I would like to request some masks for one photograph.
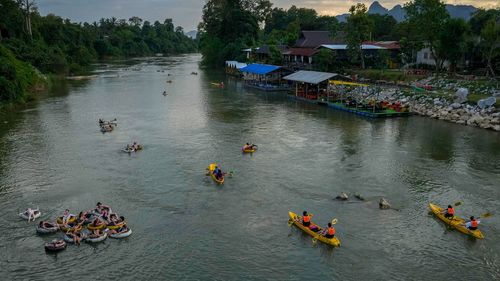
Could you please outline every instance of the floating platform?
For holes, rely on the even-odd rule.
[[[348,107],[342,103],[337,103],[327,102],[323,100],[315,100],[307,99],[303,97],[296,96],[288,94],[287,96],[292,99],[301,101],[313,104],[319,104],[317,105],[327,106],[334,109],[356,114],[360,116],[372,118],[379,118],[400,117],[409,116],[413,113],[409,112],[400,112],[390,109],[378,110],[374,112],[372,110],[368,110],[352,107]]]
[[[400,112],[390,109],[378,110],[374,112],[371,110],[359,109],[361,108],[347,107],[345,104],[341,103],[328,103],[328,107],[339,110],[356,114],[361,116],[373,118],[379,118],[398,117],[402,117],[409,116],[413,113],[409,112]]]
[[[287,87],[284,87],[266,84],[250,84],[244,83],[244,86],[250,88],[256,89],[261,91],[272,92],[283,91],[287,91],[291,88]]]

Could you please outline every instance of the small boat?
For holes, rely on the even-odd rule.
[[[470,230],[464,225],[466,221],[459,217],[455,216],[451,219],[446,218],[442,212],[444,209],[434,204],[430,203],[429,207],[433,214],[448,225],[465,234],[473,237],[479,239],[484,239],[484,235],[482,233],[479,229],[475,230]]]
[[[219,184],[223,184],[224,182],[224,177],[223,175],[221,179],[217,179],[214,173],[215,167],[217,167],[217,164],[213,163],[209,165],[208,170],[209,173],[211,177],[215,182]]]
[[[327,238],[324,236],[320,234],[320,233],[322,229],[311,221],[311,225],[316,225],[319,231],[317,232],[312,231],[309,227],[304,226],[301,222],[301,217],[294,213],[290,211],[289,212],[290,221],[296,226],[303,231],[319,241],[326,244],[336,247],[340,247],[340,240],[335,236],[332,238]]]
[[[31,211],[33,211],[33,214],[31,218],[33,221],[41,216],[41,212],[37,209]],[[29,219],[28,210],[18,214],[20,215],[18,216],[25,220],[27,220]]]
[[[60,251],[66,249],[67,245],[65,241],[61,240],[54,240],[52,241],[44,244],[46,245],[44,246],[46,251],[55,252]]]

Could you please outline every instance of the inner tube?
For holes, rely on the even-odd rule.
[[[63,236],[63,240],[67,243],[73,244],[74,242],[73,237],[72,237],[67,234],[66,234]],[[84,235],[80,235],[80,241],[84,241],[86,239]]]
[[[72,215],[67,221],[68,225],[69,224],[76,222],[77,217]],[[61,217],[58,217],[56,221],[58,225],[59,224],[62,225],[63,223],[63,216],[59,216]]]
[[[64,250],[67,246],[66,242],[62,240],[54,240],[51,242],[45,243],[45,250],[48,251],[54,252]]]
[[[111,234],[108,236],[111,238],[118,239],[125,238],[131,235],[132,234],[132,230],[129,228],[125,231],[123,231],[119,233]]]
[[[33,220],[40,217],[41,216],[41,212],[38,210],[34,210],[34,213],[32,217]],[[29,219],[27,212],[28,211],[23,211],[25,212],[19,213],[19,215],[22,219],[27,220]]]
[[[69,236],[66,234],[63,236],[63,240],[67,243],[72,243],[70,244],[74,243],[74,242],[73,238]]]
[[[90,230],[98,230],[102,229],[107,225],[103,222],[102,221],[99,225],[95,226],[94,226],[92,222],[91,224],[87,225],[87,228]]]
[[[59,229],[60,228],[56,225],[50,226],[52,227],[48,227],[42,226],[41,228],[38,224],[35,231],[39,234],[45,234],[54,233],[58,231]]]
[[[113,230],[118,229],[122,227],[127,223],[125,222],[121,222],[116,224],[111,224],[111,223],[107,225],[107,228],[111,230]]]
[[[72,231],[71,232],[79,231],[83,228],[81,226],[77,228],[77,226],[65,227],[63,225],[59,225],[60,229],[64,232]]]
[[[103,232],[101,236],[97,237],[92,237],[88,236],[85,240],[86,242],[91,243],[96,243],[104,241],[107,237],[107,233],[105,232]]]

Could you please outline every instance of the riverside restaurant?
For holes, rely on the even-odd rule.
[[[286,80],[283,79],[283,76],[292,72],[287,70],[280,66],[271,65],[263,64],[251,64],[240,69],[243,75],[244,86],[264,91],[289,91],[289,86]]]
[[[291,96],[297,99],[309,102],[316,103],[320,103],[326,104],[328,93],[329,80],[335,77],[337,79],[341,80],[350,81],[350,79],[341,75],[334,73],[301,70],[286,76],[282,78],[292,82],[292,87],[293,93]]]

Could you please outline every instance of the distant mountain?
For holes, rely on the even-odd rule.
[[[388,13],[388,9],[384,8],[378,1],[374,1],[370,6],[368,10],[368,14],[379,14],[384,15]]]
[[[191,38],[192,39],[196,39],[197,37],[197,31],[195,30],[190,31],[185,33],[186,36]]]
[[[394,18],[399,22],[404,21],[406,14],[406,13],[404,9],[401,5],[397,5],[392,8],[392,9],[388,11],[388,14],[392,16]]]
[[[401,5],[397,5],[389,10],[381,5],[378,1],[374,1],[369,7],[368,12],[370,14],[390,15],[393,17],[399,22],[403,21],[405,19],[406,13],[404,9]],[[448,12],[452,18],[461,18],[467,21],[471,18],[472,14],[478,10],[474,6],[468,5],[453,5],[447,4],[446,8]],[[336,16],[337,20],[340,22],[346,22],[349,13]]]

